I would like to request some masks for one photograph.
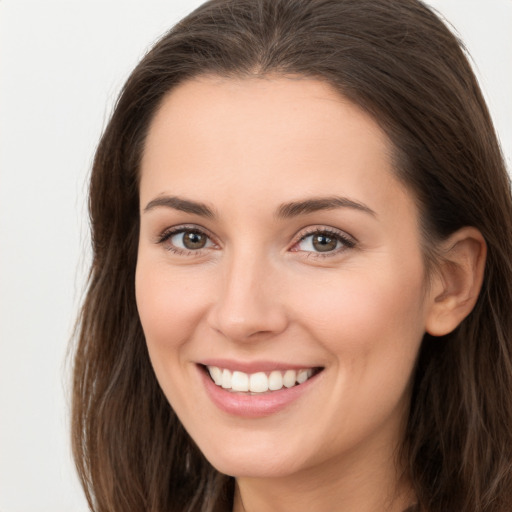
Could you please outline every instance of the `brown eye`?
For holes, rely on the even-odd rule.
[[[323,234],[317,234],[312,236],[312,245],[316,251],[321,252],[326,252],[335,250],[337,248],[338,240],[334,237]]]
[[[213,247],[214,245],[212,241],[207,234],[199,230],[182,228],[164,235],[159,241],[161,243],[169,250],[178,252],[181,251],[198,251],[202,249]]]
[[[197,231],[186,231],[181,234],[183,247],[190,250],[195,250],[204,248],[207,244],[208,238],[206,235]],[[175,235],[178,237],[181,235]]]
[[[312,254],[329,256],[337,254],[341,251],[355,247],[356,243],[353,239],[341,232],[330,230],[320,229],[302,237],[300,241],[294,246],[293,250]]]

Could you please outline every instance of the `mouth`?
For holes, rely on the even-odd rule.
[[[324,369],[320,367],[315,367],[296,369],[291,369],[275,370],[268,372],[261,371],[253,373],[248,373],[238,370],[232,370],[216,366],[207,365],[203,367],[215,385],[227,391],[234,393],[241,393],[251,395],[257,395],[265,393],[280,391],[284,388],[292,388],[300,386],[319,373]]]
[[[238,362],[231,360],[218,359],[196,363],[207,395],[218,409],[230,416],[248,419],[254,419],[267,417],[288,409],[291,404],[302,400],[310,394],[307,390],[316,389],[321,385],[324,367],[311,367],[267,361]]]

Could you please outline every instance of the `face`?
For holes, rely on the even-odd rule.
[[[140,198],[141,229],[136,277],[137,303],[152,364],[160,385],[183,424],[206,457],[221,472],[240,477],[287,476],[355,463],[374,464],[390,459],[390,454],[399,441],[408,401],[411,376],[429,309],[416,206],[413,196],[394,178],[388,138],[371,118],[324,83],[307,79],[276,78],[233,80],[207,77],[182,84],[167,96],[150,127],[141,167]]]

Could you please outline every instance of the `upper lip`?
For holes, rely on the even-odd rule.
[[[296,370],[312,368],[320,368],[320,365],[310,364],[296,364],[285,362],[259,360],[251,361],[240,361],[229,359],[208,359],[199,361],[198,364],[205,366],[213,366],[232,371],[239,371],[250,374],[260,372],[282,371],[289,370]]]

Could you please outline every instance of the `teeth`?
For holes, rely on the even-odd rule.
[[[222,370],[222,374],[221,387],[225,389],[231,389],[232,385],[232,375],[230,371],[226,369]]]
[[[283,386],[283,378],[281,372],[277,371],[274,371],[270,373],[269,378],[269,383],[268,388],[273,391],[281,389]]]
[[[268,374],[264,372],[258,372],[253,374],[249,374],[239,371],[232,371],[213,366],[208,366],[207,369],[212,379],[216,385],[228,390],[235,392],[244,392],[261,393],[280,390],[284,387],[291,388],[297,384],[301,384],[308,380],[313,374],[313,369],[287,370],[283,372],[279,371],[273,371]]]
[[[285,387],[290,388],[294,386],[296,381],[296,371],[292,370],[287,370],[284,375],[283,378],[283,383]]]
[[[264,372],[260,372],[250,375],[249,380],[250,383],[249,386],[250,391],[253,392],[260,393],[268,391],[268,378]]]
[[[245,373],[237,371],[234,371],[232,376],[231,387],[233,391],[245,392],[249,391],[250,387],[249,380],[249,376]],[[223,371],[228,371],[227,369]]]
[[[209,371],[212,378],[216,385],[221,386],[222,382],[222,371],[220,368],[216,367],[209,367]]]
[[[307,372],[311,370],[309,370],[301,369],[297,374],[297,380],[298,384],[301,384],[307,380],[312,375]]]

